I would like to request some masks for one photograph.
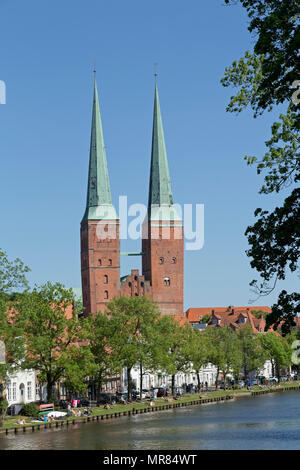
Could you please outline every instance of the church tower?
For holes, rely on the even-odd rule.
[[[119,295],[120,283],[120,253],[119,230],[119,220],[112,202],[104,141],[96,81],[95,78],[92,118],[88,183],[86,209],[81,224],[81,269],[84,315],[105,310],[106,305],[114,296]]]
[[[152,298],[157,304],[162,314],[177,315],[183,315],[183,273],[184,251],[183,228],[182,218],[174,205],[163,129],[157,85],[155,82],[154,116],[153,121],[152,146],[148,207],[148,212],[143,229],[142,252],[142,268],[145,279],[151,282]]]

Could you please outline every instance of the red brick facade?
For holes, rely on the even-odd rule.
[[[184,251],[183,228],[181,222],[160,221],[162,222],[151,221],[148,225],[148,238],[143,239],[142,244],[143,257],[142,262],[142,268],[145,279],[151,283],[152,291],[152,299],[157,303],[162,314],[179,315],[183,315],[183,269]]]
[[[81,265],[82,287],[84,311],[85,315],[98,312],[104,312],[107,303],[114,297],[119,295],[120,287],[120,253],[119,230],[119,220],[97,221],[88,220],[83,222],[81,226]],[[103,236],[106,232],[111,235],[116,234],[114,238],[104,238]]]
[[[119,221],[94,221],[90,220],[82,223],[81,228],[81,266],[83,301],[84,309],[86,316],[90,313],[104,312],[107,303],[115,297],[120,295],[137,296],[147,295],[156,302],[162,314],[183,315],[183,253],[184,249],[183,230],[181,222],[170,223],[170,239],[165,239],[162,231],[167,222],[160,223],[163,227],[157,227],[158,223],[151,222],[153,232],[149,234],[149,238],[142,241],[143,258],[142,259],[143,272],[141,276],[138,269],[133,269],[130,275],[125,276],[120,279],[120,256]],[[108,232],[115,230],[116,238],[99,239],[99,223],[103,226]]]

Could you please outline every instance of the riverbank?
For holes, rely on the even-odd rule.
[[[72,417],[47,423],[41,422],[40,423],[28,422],[25,425],[18,425],[17,421],[24,419],[28,421],[28,417],[6,417],[4,427],[0,428],[0,434],[19,433],[29,431],[33,432],[49,428],[63,428],[70,425],[77,424],[82,424],[93,421],[117,418],[124,416],[128,416],[145,413],[151,413],[174,408],[217,402],[222,402],[244,396],[252,396],[280,391],[282,392],[292,390],[300,390],[300,382],[291,382],[280,386],[270,387],[262,390],[258,387],[254,387],[250,390],[245,389],[237,390],[220,390],[216,391],[190,395],[186,395],[176,400],[171,398],[165,399],[157,399],[154,406],[149,406],[149,402],[142,403],[136,402],[125,405],[115,405],[109,410],[100,407],[93,408],[93,414],[90,416],[76,417]]]

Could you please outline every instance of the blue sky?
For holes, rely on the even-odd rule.
[[[248,283],[258,275],[252,270],[245,252],[248,244],[243,231],[254,221],[253,214],[256,207],[273,208],[286,194],[265,196],[257,194],[263,179],[243,161],[244,154],[262,156],[275,114],[253,119],[250,111],[234,116],[224,112],[232,90],[224,89],[220,83],[225,67],[243,55],[245,50],[252,49],[254,41],[247,30],[248,18],[239,6],[225,6],[222,0],[213,0],[209,2],[168,0],[136,1],[66,0],[62,1],[18,0],[0,0],[0,79],[5,81],[7,89],[7,103],[0,106],[0,151],[1,163],[0,182],[1,246],[11,258],[20,257],[32,270],[29,277],[32,283],[41,283],[47,280],[62,282],[68,286],[80,286],[80,257],[79,234],[86,198],[93,83],[93,61],[96,60],[98,88],[113,199],[117,207],[119,195],[127,195],[129,203],[147,203],[150,160],[154,89],[153,64],[158,63],[158,84],[172,184],[175,202],[205,204],[205,243],[202,250],[185,252],[185,307],[247,305],[252,296]],[[298,279],[291,276],[268,297],[258,300],[257,305],[271,305],[282,288],[297,289]],[[122,275],[141,265],[140,258],[122,257]],[[121,251],[140,251],[140,241],[122,241]]]

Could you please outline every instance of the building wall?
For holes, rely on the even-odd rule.
[[[146,281],[150,281],[152,290],[152,300],[157,303],[160,311],[163,315],[167,314],[176,316],[183,314],[183,269],[184,251],[183,228],[181,222],[158,221],[150,221],[148,227],[148,233],[142,241],[142,250],[143,254],[142,263],[142,271]]]
[[[119,229],[119,221],[106,221],[86,221],[81,224],[81,268],[84,314],[95,313],[99,311],[104,312],[107,303],[120,293],[120,252]],[[107,238],[102,238],[107,231]]]
[[[35,396],[36,386],[35,372],[31,370],[25,370],[23,371],[19,371],[13,374],[9,374],[6,383],[6,399],[10,407],[11,404],[19,404],[24,403],[24,404],[32,402],[36,400]]]

